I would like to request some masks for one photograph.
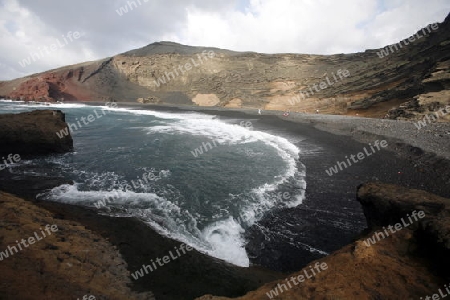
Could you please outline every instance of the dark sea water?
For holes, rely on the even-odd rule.
[[[220,120],[214,116],[191,112],[173,113],[73,104],[63,104],[47,106],[29,105],[7,101],[0,101],[0,113],[16,113],[38,109],[61,109],[66,115],[66,122],[72,124],[75,152],[30,160],[24,160],[10,169],[11,173],[41,177],[57,175],[72,180],[75,184],[59,186],[50,191],[44,191],[39,195],[40,199],[94,207],[101,213],[119,217],[134,216],[145,222],[162,234],[188,244],[200,251],[240,266],[249,266],[249,259],[245,250],[244,231],[272,210],[287,207],[294,207],[302,203],[306,186],[304,165],[299,161],[299,148],[285,138],[254,130],[250,120]],[[91,114],[90,121],[86,121]]]

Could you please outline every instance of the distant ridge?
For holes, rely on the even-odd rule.
[[[193,55],[197,53],[200,53],[205,50],[209,51],[213,51],[217,53],[221,53],[229,55],[238,54],[238,52],[211,47],[200,47],[184,45],[178,43],[167,41],[160,41],[148,45],[141,48],[125,52],[121,55],[128,56],[134,56],[143,57],[158,54],[172,54]]]
[[[318,55],[285,53],[279,54],[266,54],[251,52],[239,52],[211,47],[194,47],[166,41],[158,42],[105,59],[60,68],[9,81],[0,82],[0,98],[46,101],[102,101],[135,102],[169,105],[213,106],[229,108],[244,108],[312,113],[356,115],[381,118],[422,120],[429,113],[440,110],[450,103],[450,14],[443,23],[434,24],[433,29],[421,30],[405,42],[389,45],[381,49],[372,49],[352,54]],[[202,51],[214,51],[214,57],[201,60]],[[338,74],[349,74],[344,78],[335,79]],[[450,120],[449,113],[438,121]]]

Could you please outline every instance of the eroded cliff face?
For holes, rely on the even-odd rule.
[[[127,101],[149,103],[251,108],[259,108],[269,110],[287,110],[301,112],[318,112],[328,114],[357,114],[374,117],[418,119],[428,112],[444,107],[450,102],[448,96],[450,77],[450,16],[443,23],[435,24],[420,31],[409,40],[377,50],[368,50],[362,53],[330,55],[280,54],[271,55],[245,52],[236,52],[213,48],[191,47],[168,42],[155,43],[108,59],[71,66],[7,82],[0,82],[0,95],[14,99],[55,101],[60,100],[99,101]]]

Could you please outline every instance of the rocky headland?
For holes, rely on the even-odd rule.
[[[63,138],[58,137],[56,133],[63,129],[67,128],[64,113],[58,110],[38,110],[35,111],[17,114],[0,114],[0,138],[1,144],[0,151],[0,155],[17,154],[24,156],[29,156],[42,155],[54,153],[63,153],[73,150],[73,140],[69,132]]]

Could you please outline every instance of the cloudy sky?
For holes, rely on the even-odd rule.
[[[189,45],[217,47],[240,51],[252,51],[268,53],[300,53],[321,54],[348,53],[383,47],[408,37],[427,24],[443,21],[450,11],[450,0],[238,0],[49,0],[0,0],[0,80],[7,80],[66,65],[108,57],[158,41],[172,41]]]

